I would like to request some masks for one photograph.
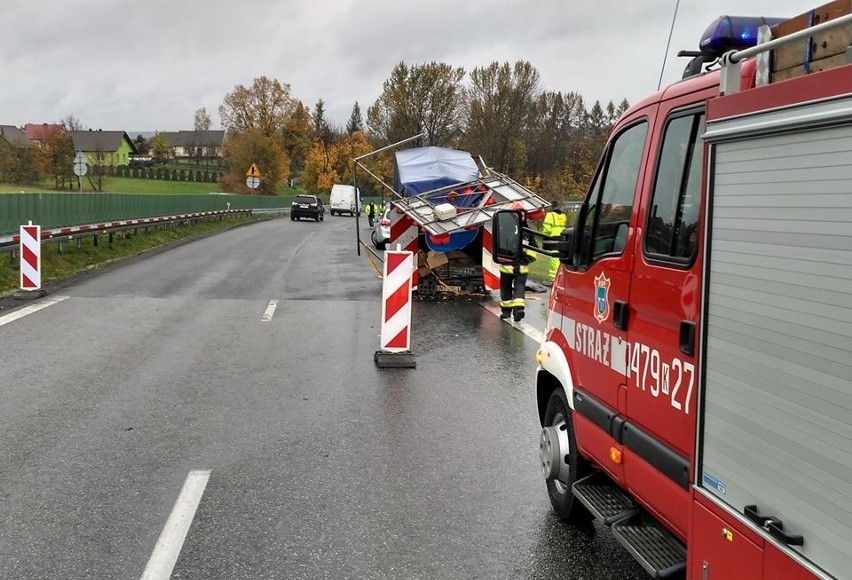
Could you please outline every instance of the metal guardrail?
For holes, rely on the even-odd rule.
[[[290,210],[290,207],[281,207],[279,208],[255,208],[251,210],[252,214],[264,215],[267,214],[289,214]]]
[[[43,229],[41,233],[41,242],[70,240],[76,238],[101,234],[142,227],[146,227],[184,221],[193,221],[213,217],[222,217],[234,215],[252,215],[256,213],[265,213],[250,209],[225,210],[185,213],[163,216],[86,224],[49,229]],[[0,251],[16,251],[20,243],[20,234],[0,236]]]

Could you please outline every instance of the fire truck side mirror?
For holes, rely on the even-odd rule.
[[[522,255],[522,215],[519,211],[505,210],[500,210],[495,213],[492,222],[492,252],[493,260],[499,264],[514,264],[520,262]]]
[[[574,229],[566,228],[560,235],[557,245],[558,259],[564,263],[573,263],[574,243]]]
[[[573,229],[566,228],[558,237],[546,238],[542,244],[542,249],[552,257],[556,257],[564,263],[573,263],[574,235]]]

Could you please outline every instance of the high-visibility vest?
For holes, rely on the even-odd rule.
[[[524,247],[523,251],[523,255],[519,264],[498,264],[498,269],[501,274],[514,275],[519,273],[522,274],[529,274],[529,264],[536,260],[537,256],[535,252]]]
[[[565,213],[547,212],[544,219],[542,227],[542,231],[545,235],[552,236],[557,236],[567,227],[567,216]]]

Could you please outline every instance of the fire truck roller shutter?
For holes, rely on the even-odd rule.
[[[702,462],[697,471],[698,486],[742,515],[746,505],[755,505],[761,515],[782,520],[784,534],[803,537],[803,546],[790,542],[789,548],[838,578],[848,576],[852,544],[852,338],[852,142],[852,96],[828,101],[816,101],[788,109],[710,121],[706,138],[711,144],[712,215],[708,217],[710,248],[705,264],[707,313],[704,323],[703,423],[700,442]]]

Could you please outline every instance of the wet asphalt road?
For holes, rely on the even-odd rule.
[[[378,346],[381,285],[364,256],[355,256],[353,218],[335,217],[318,224],[280,219],[240,228],[117,267],[61,292],[68,299],[0,328],[0,578],[135,579],[142,574],[189,471],[210,469],[210,477],[172,575],[184,579],[336,578],[513,578],[638,579],[646,576],[605,529],[566,527],[552,516],[537,464],[538,425],[532,395],[535,342],[472,301],[414,304],[412,348],[418,358],[416,370],[378,370],[371,359]],[[531,322],[543,325],[542,307],[532,306]],[[278,301],[272,320],[262,321],[272,299]]]

